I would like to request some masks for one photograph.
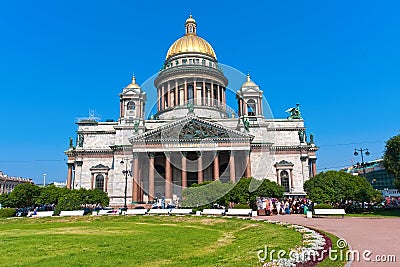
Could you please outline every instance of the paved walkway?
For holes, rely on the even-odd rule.
[[[285,215],[268,217],[264,216],[258,217],[260,218],[281,221],[307,226],[328,232],[346,240],[353,250],[358,250],[360,253],[360,262],[354,261],[350,266],[400,266],[400,246],[399,242],[400,234],[400,218],[382,218],[376,217],[372,218],[346,217],[345,218],[337,217],[305,218],[303,215]],[[375,256],[386,256],[395,254],[396,262],[377,262]],[[362,253],[367,249],[373,253],[368,257],[372,260],[368,262],[363,259]]]

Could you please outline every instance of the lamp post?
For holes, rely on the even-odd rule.
[[[124,197],[124,210],[127,210],[127,186],[128,174],[131,175],[131,171],[128,170],[128,164],[129,158],[125,158],[125,163],[123,158],[120,163],[121,165],[125,164],[125,170],[122,171],[122,172],[125,176],[125,180]]]
[[[358,149],[355,149],[354,154],[354,156],[358,156],[358,155],[360,151],[361,155],[362,162],[361,162],[363,170],[363,175],[366,179],[366,173],[365,169],[364,156],[363,154],[364,152],[367,157],[368,155],[369,157],[370,153],[367,148],[363,149],[362,148]]]

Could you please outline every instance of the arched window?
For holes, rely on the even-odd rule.
[[[248,113],[249,116],[255,116],[256,114],[256,102],[252,99],[251,99],[247,101],[247,105]]]
[[[127,105],[127,109],[128,111],[132,111],[135,110],[135,105],[134,101],[129,101]]]
[[[96,189],[100,189],[100,190],[104,191],[104,176],[102,174],[98,174],[96,177],[95,186]]]
[[[281,171],[280,175],[281,179],[281,185],[284,186],[285,190],[285,192],[289,192],[290,191],[289,180],[289,176],[288,172],[284,170],[285,171]]]

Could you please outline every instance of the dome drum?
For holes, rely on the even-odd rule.
[[[228,80],[223,74],[220,70],[212,68],[201,66],[191,65],[193,66],[187,66],[175,67],[164,70],[158,75],[154,82],[155,85],[158,89],[163,83],[173,80],[198,79],[204,79],[212,81],[221,85],[224,87],[226,87],[228,83]]]
[[[204,118],[225,119],[230,117],[233,111],[229,109],[223,108],[207,107],[201,106],[201,108],[198,106],[194,105],[194,111],[197,117]],[[156,117],[161,120],[166,119],[182,118],[187,116],[188,110],[187,106],[176,106],[178,107],[171,108],[161,111],[156,114]],[[173,113],[170,112],[173,110]]]
[[[218,63],[216,60],[211,57],[207,55],[195,53],[185,53],[181,54],[175,55],[171,57],[166,61],[165,62],[161,71],[173,67],[192,65],[202,66],[211,68],[215,68],[217,69],[219,68]]]
[[[173,76],[163,77],[158,77],[154,84],[157,84],[158,102],[158,113],[160,114],[168,111],[171,118],[179,118],[187,115],[188,107],[188,103],[195,107],[196,111],[195,110],[196,115],[201,113],[201,109],[214,109],[221,113],[225,113],[226,105],[226,89],[224,84],[216,80],[215,77],[207,75],[199,75],[193,72],[192,75],[181,75],[177,74]],[[178,113],[175,109],[183,106],[186,110],[185,114]],[[226,116],[218,115],[215,118],[220,118]]]

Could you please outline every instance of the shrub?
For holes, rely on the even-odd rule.
[[[14,217],[16,214],[16,210],[12,208],[2,208],[4,209],[0,209],[0,217],[3,218]]]
[[[70,196],[65,196],[59,199],[59,201],[55,209],[55,215],[61,214],[60,213],[61,211],[65,211],[80,210],[81,208],[81,202],[78,195],[76,194],[72,194],[72,193],[68,195]]]
[[[318,204],[314,206],[314,209],[333,209],[333,207],[329,204]]]

